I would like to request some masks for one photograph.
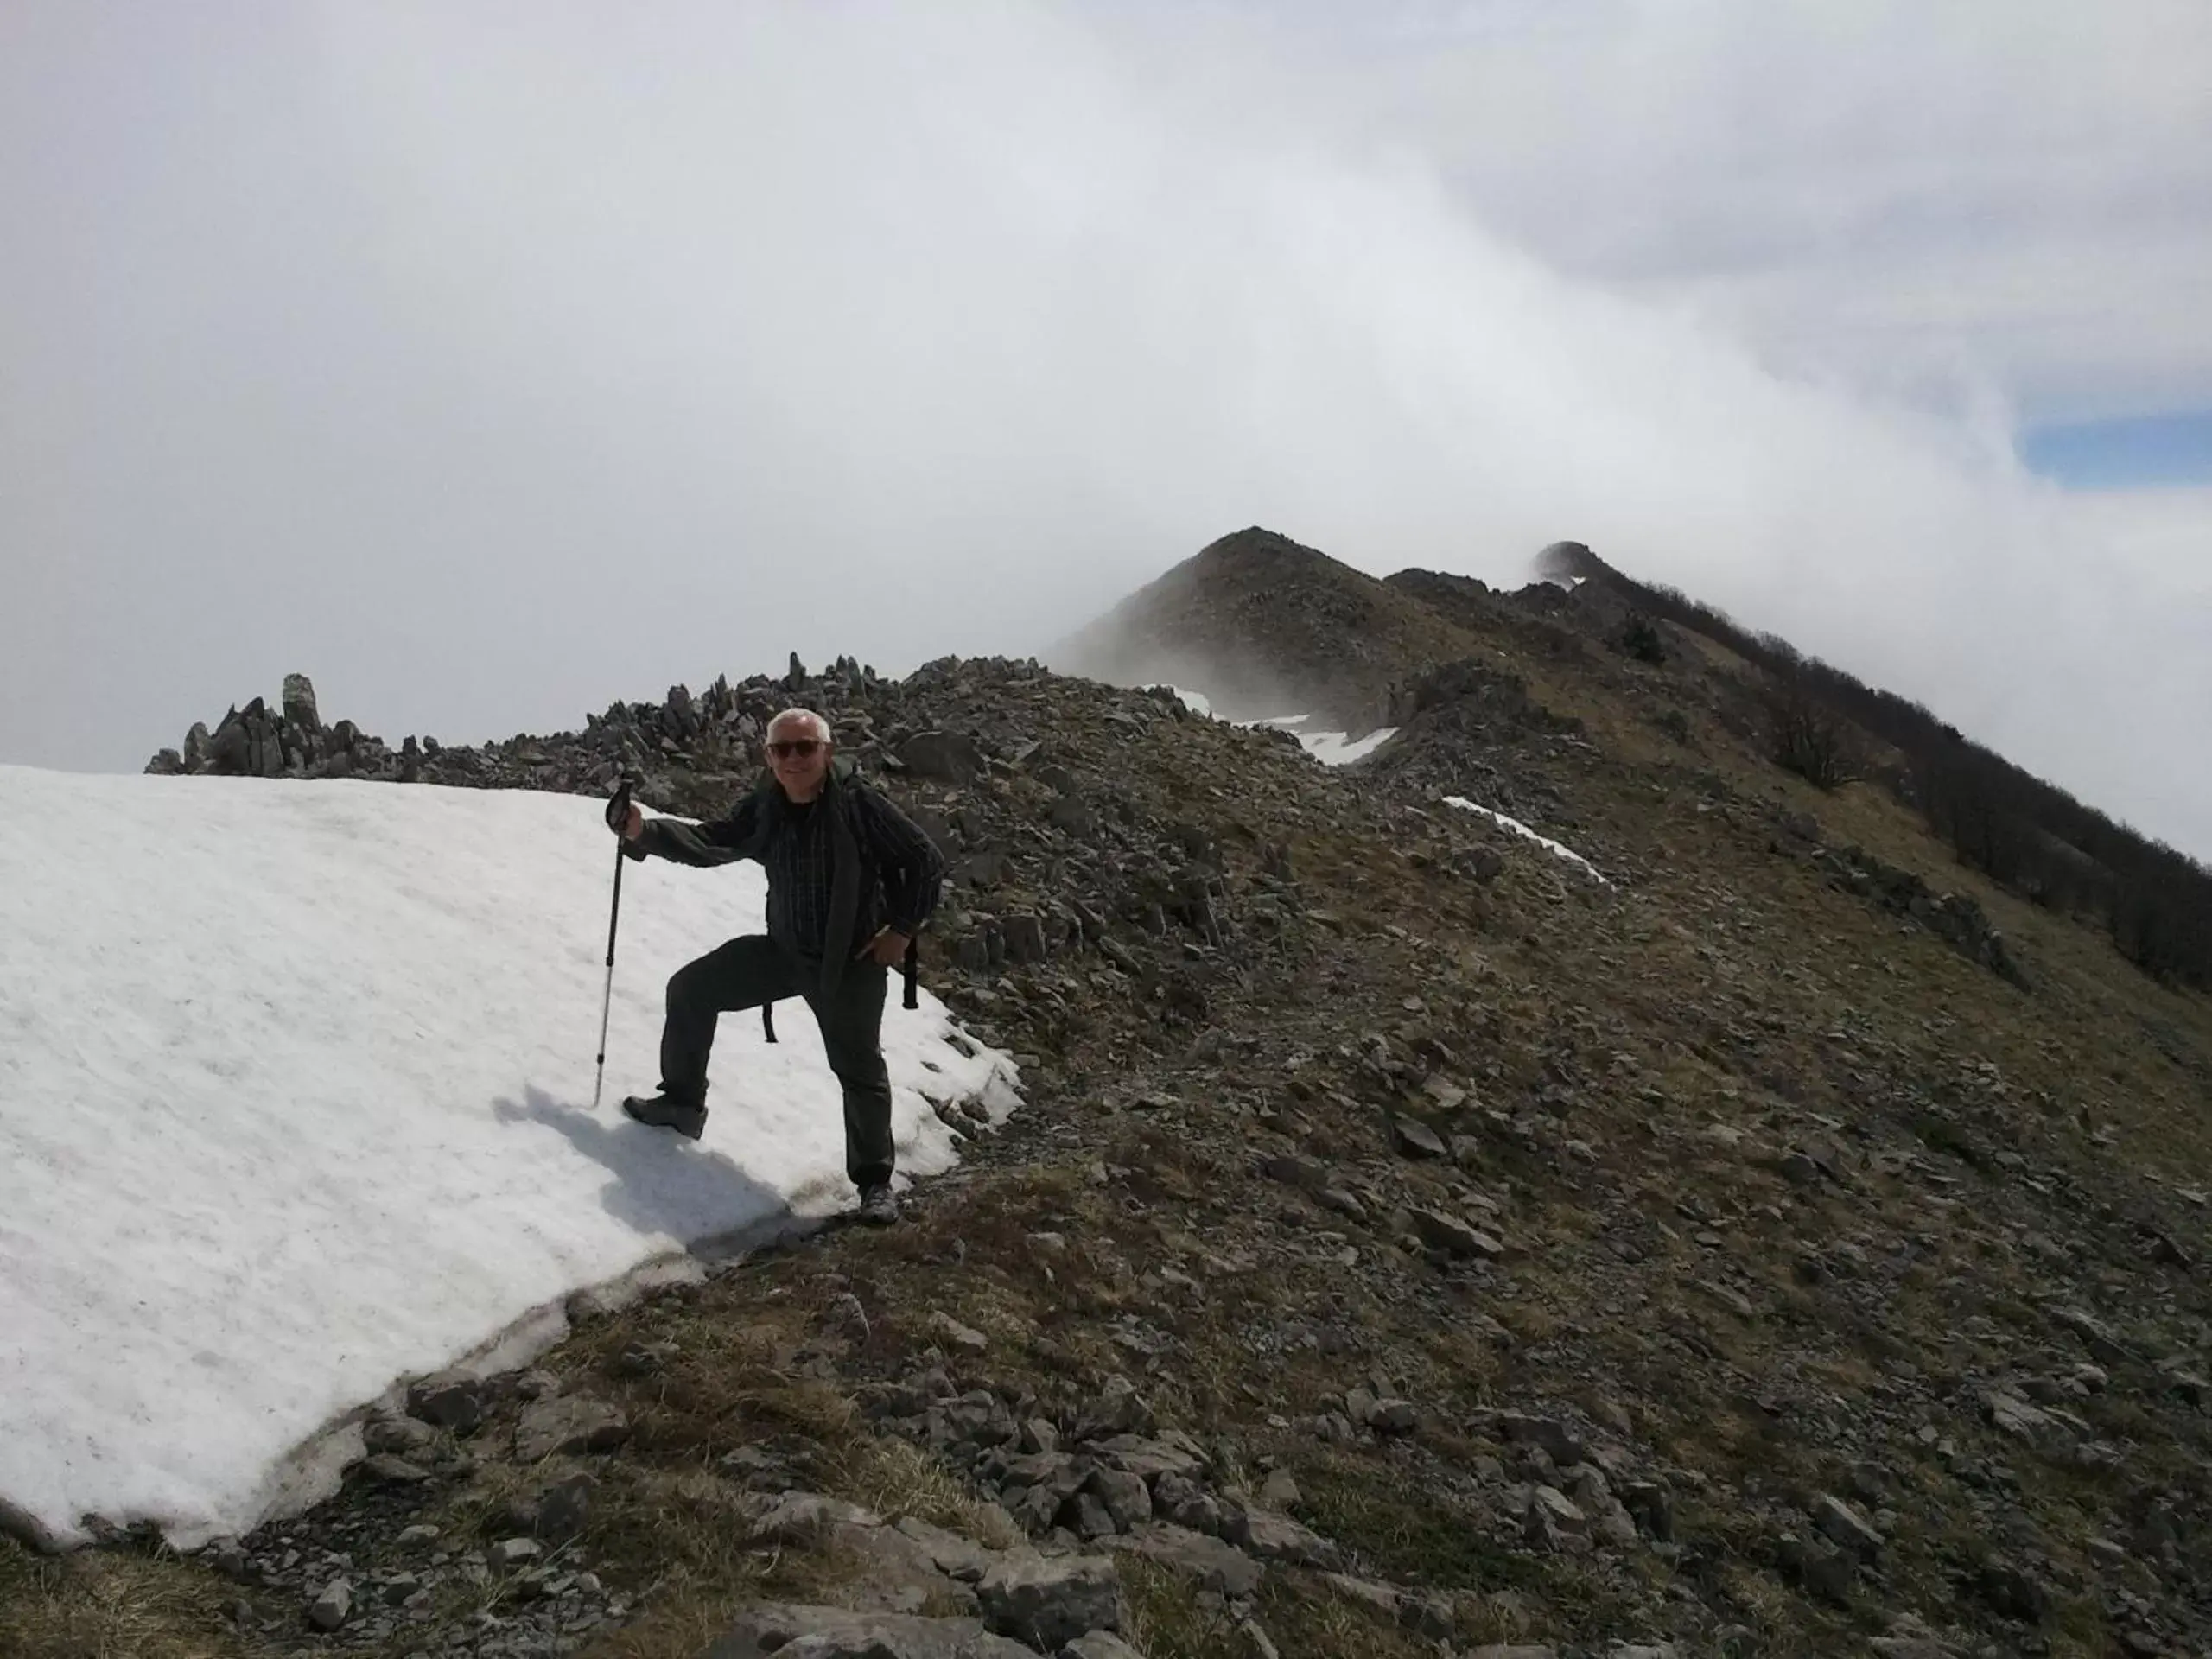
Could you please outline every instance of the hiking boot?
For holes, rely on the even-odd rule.
[[[861,1220],[871,1225],[886,1226],[894,1224],[899,1217],[899,1203],[888,1183],[877,1183],[862,1189],[858,1213]]]
[[[664,1094],[650,1097],[630,1096],[623,1099],[623,1109],[630,1118],[649,1126],[667,1128],[695,1141],[702,1137],[707,1113],[704,1106],[676,1100]]]

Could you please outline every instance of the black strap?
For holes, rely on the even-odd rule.
[[[918,942],[910,938],[902,963],[903,995],[902,1006],[910,1011],[918,1008]],[[772,1044],[778,1042],[772,1018],[772,1003],[765,1003],[760,1006],[765,1040]]]

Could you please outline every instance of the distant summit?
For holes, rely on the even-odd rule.
[[[1219,712],[1236,719],[1306,712],[1357,735],[1389,722],[1394,691],[1413,672],[1465,656],[1471,643],[1427,607],[1379,580],[1277,532],[1255,526],[1221,537],[1141,589],[1047,655],[1058,669],[1122,683],[1167,683],[1204,690]]]

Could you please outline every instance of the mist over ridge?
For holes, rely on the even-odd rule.
[[[0,490],[10,603],[0,608],[0,759],[99,768],[133,766],[175,722],[298,666],[365,723],[454,739],[567,726],[613,697],[849,652],[894,672],[940,653],[1036,651],[1226,531],[1265,523],[1376,575],[1414,564],[1517,583],[1538,547],[1569,537],[1911,698],[2087,800],[2200,856],[2212,853],[2212,780],[2182,765],[2212,696],[2201,496],[2126,506],[2065,496],[2019,468],[2001,400],[1945,411],[1888,399],[1801,359],[1786,374],[1716,318],[1566,275],[1484,224],[1418,149],[1355,143],[1289,96],[1311,80],[1236,51],[1234,29],[1199,30],[1180,74],[1159,73],[1164,42],[1073,6],[1012,3],[948,14],[668,7],[616,29],[584,7],[339,10],[198,29],[157,19],[137,43],[18,20],[0,77],[0,194],[26,232],[1,258]]]

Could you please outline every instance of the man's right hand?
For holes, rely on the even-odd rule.
[[[603,816],[610,830],[626,840],[636,841],[642,832],[643,813],[631,800],[629,782],[625,781],[607,804]]]

